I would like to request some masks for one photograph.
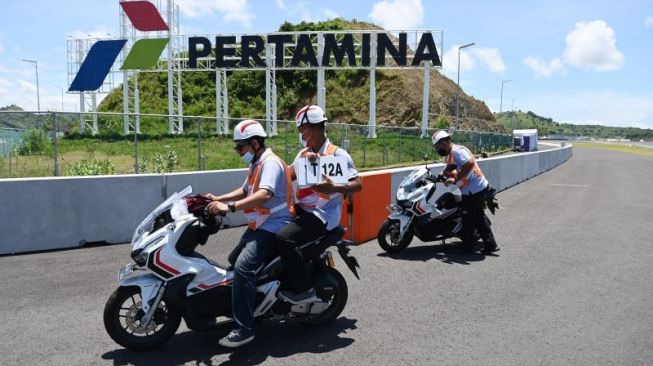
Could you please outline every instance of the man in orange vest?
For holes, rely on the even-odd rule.
[[[439,155],[445,157],[445,168],[441,174],[446,177],[445,186],[455,184],[460,188],[462,195],[462,235],[464,250],[468,252],[473,250],[475,242],[474,233],[476,229],[484,243],[483,252],[487,254],[495,252],[499,250],[485,213],[483,204],[485,196],[489,188],[489,184],[475,160],[473,155],[465,146],[453,144],[450,135],[445,131],[441,130],[435,132],[432,136],[432,144]]]
[[[296,194],[298,202],[295,219],[277,233],[277,247],[283,261],[287,276],[293,291],[280,291],[279,296],[294,304],[309,302],[317,300],[316,293],[311,281],[310,276],[297,246],[315,239],[325,234],[339,225],[342,208],[343,195],[362,190],[362,183],[358,177],[358,173],[350,156],[347,151],[332,144],[326,136],[325,127],[327,120],[324,110],[320,107],[315,105],[310,105],[302,108],[296,113],[296,125],[298,129],[300,141],[304,147],[296,156],[295,161],[303,157],[315,160],[318,155],[325,156],[333,155],[346,157],[347,162],[346,175],[349,183],[342,185],[336,185],[327,177],[323,175],[323,181],[315,185],[298,190]],[[293,164],[290,168],[292,180],[296,178]]]
[[[268,260],[276,255],[275,234],[292,220],[293,204],[293,194],[289,170],[284,162],[265,146],[266,133],[259,122],[252,120],[245,120],[236,125],[234,132],[235,149],[243,161],[249,165],[249,174],[242,186],[229,193],[220,196],[208,195],[214,200],[208,206],[209,213],[214,214],[243,210],[248,220],[248,226],[238,245],[242,249],[235,260],[232,291],[234,319],[237,325],[228,335],[220,340],[219,344],[226,347],[237,347],[254,340],[254,318],[257,272]]]

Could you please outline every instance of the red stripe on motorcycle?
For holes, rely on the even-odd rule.
[[[211,285],[201,284],[197,286],[205,290],[219,286],[228,284],[231,280],[226,279],[224,280],[219,282],[215,284]]]
[[[174,268],[170,266],[167,265],[160,260],[160,253],[161,249],[160,249],[156,252],[155,257],[155,264],[171,274],[176,275],[180,274],[180,272]]]

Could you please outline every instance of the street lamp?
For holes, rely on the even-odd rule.
[[[458,47],[458,58],[457,79],[457,83],[458,89],[456,95],[456,125],[459,125],[459,92],[460,86],[459,88],[460,70],[460,53],[462,49],[469,47],[474,45],[476,43],[471,43]]]
[[[503,112],[502,111],[502,99],[503,93],[504,83],[510,82],[513,80],[503,80],[501,86],[501,96],[500,107],[500,111],[499,113]]]
[[[40,111],[40,92],[39,88],[38,69],[38,65],[37,61],[33,60],[23,59],[22,61],[30,63],[32,63],[35,65],[36,73],[37,96],[37,111],[41,112]]]

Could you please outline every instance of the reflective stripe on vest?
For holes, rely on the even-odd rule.
[[[322,193],[310,187],[297,190],[297,197],[300,207],[305,208],[322,208],[333,199],[337,198],[341,195],[338,193],[328,194]],[[334,156],[338,148],[338,146],[329,143],[324,152],[320,156]],[[303,157],[310,153],[310,148],[306,148],[301,151],[300,157]]]
[[[465,146],[453,144],[451,152],[447,155],[446,160],[446,166],[456,165],[454,156],[453,151],[460,149],[464,149],[468,152],[470,156],[470,161],[473,163],[472,170],[469,172],[481,177],[484,176],[482,172],[478,166],[473,155],[470,150],[465,147]],[[460,177],[457,184],[461,190],[465,188],[469,185],[469,181],[468,177]]]
[[[249,196],[253,194],[258,190],[263,166],[268,159],[275,159],[280,162],[286,176],[286,202],[272,208],[258,207],[243,210],[248,222],[248,227],[253,230],[260,228],[262,224],[266,221],[269,216],[278,211],[287,207],[289,210],[291,215],[294,216],[293,193],[290,172],[288,168],[284,162],[270,150],[268,150],[260,157],[261,161],[253,172],[250,170],[247,180],[249,191],[247,192]]]

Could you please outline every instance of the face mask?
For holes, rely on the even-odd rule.
[[[436,150],[439,155],[442,156],[446,156],[447,154],[446,150],[443,148],[441,148]]]
[[[300,131],[299,136],[299,140],[301,144],[303,147],[307,147],[307,140],[304,140],[303,135]]]
[[[254,155],[251,151],[248,151],[247,153],[241,156],[241,160],[245,162],[245,163],[249,165],[253,161]]]

